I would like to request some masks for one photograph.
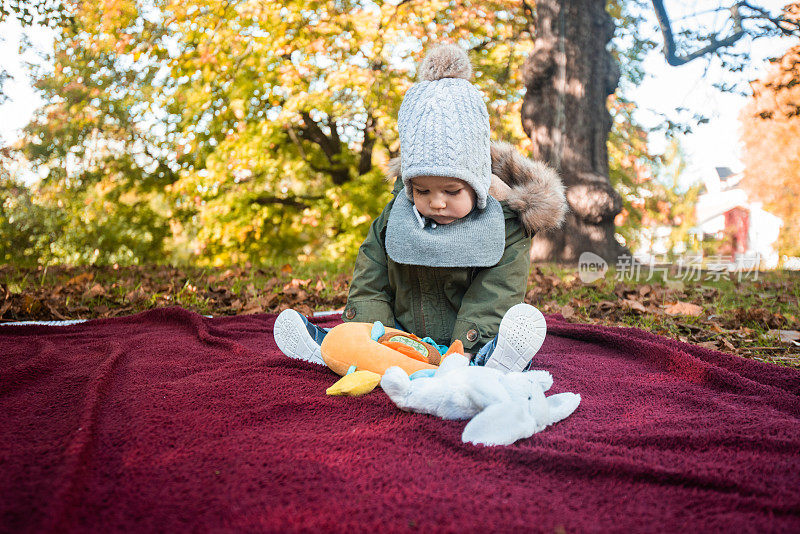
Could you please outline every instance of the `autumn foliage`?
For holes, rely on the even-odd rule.
[[[754,198],[763,202],[765,209],[782,218],[784,223],[777,246],[781,254],[794,256],[800,255],[800,204],[797,200],[800,196],[800,44],[791,48],[780,58],[773,61],[768,73],[764,78],[752,83],[753,97],[740,115],[744,162],[746,167],[743,185]],[[800,4],[795,4],[793,16],[800,20]]]
[[[0,158],[0,187],[6,199],[0,207],[0,263],[52,265],[65,264],[281,265],[284,261],[351,260],[370,222],[388,200],[390,188],[384,181],[386,162],[400,152],[395,120],[403,95],[415,80],[415,66],[432,43],[454,41],[469,49],[476,83],[486,96],[493,137],[514,143],[526,154],[531,144],[521,128],[520,111],[524,90],[520,67],[533,46],[535,17],[530,2],[493,0],[476,3],[430,2],[239,2],[187,0],[76,2],[63,2],[71,24],[56,25],[50,68],[34,69],[31,76],[45,104],[37,112],[12,156]],[[631,124],[632,117],[615,107],[615,129],[628,131],[613,138],[615,158],[648,162],[644,131]],[[615,51],[632,84],[642,76],[638,68],[647,46]],[[635,24],[622,1],[608,4],[624,35],[635,36]],[[25,184],[12,172],[11,157],[22,159],[42,180]]]
[[[75,24],[57,27],[52,57],[53,69],[34,72],[35,85],[46,103],[26,129],[20,151],[43,179],[29,190],[42,217],[53,221],[52,230],[43,244],[33,228],[25,247],[13,249],[0,245],[0,260],[18,263],[122,264],[157,263],[220,265],[276,263],[283,259],[352,258],[369,224],[389,198],[390,187],[384,181],[384,165],[400,152],[395,121],[402,97],[415,78],[414,68],[431,42],[456,41],[470,48],[478,85],[486,95],[494,134],[501,139],[525,145],[519,115],[522,92],[519,68],[532,43],[522,2],[493,0],[457,7],[445,2],[363,4],[349,1],[267,2],[109,0],[102,2],[66,2]]]
[[[90,264],[279,265],[286,261],[351,260],[371,221],[388,199],[390,187],[383,181],[386,162],[400,152],[395,122],[402,96],[415,79],[414,68],[432,42],[456,42],[469,49],[476,83],[485,94],[494,138],[513,142],[526,155],[531,145],[519,122],[524,89],[520,69],[535,40],[535,3],[522,0],[488,0],[480,2],[361,2],[322,0],[282,2],[203,0],[106,0],[100,3],[63,0],[55,18],[40,10],[56,33],[46,68],[34,68],[31,74],[43,102],[15,150],[0,149],[0,263],[19,265]],[[643,57],[657,45],[641,35],[643,0],[611,0],[606,7],[618,28],[612,51],[622,70],[622,85],[608,103],[614,121],[609,143],[611,181],[625,201],[618,231],[632,247],[640,240],[642,227],[669,223],[685,234],[695,191],[680,191],[668,182],[652,179],[668,161],[649,152],[646,129],[637,124],[625,92],[644,78]],[[769,209],[791,223],[784,227],[784,250],[789,252],[797,224],[791,200],[796,193],[796,160],[779,155],[797,153],[797,118],[762,113],[776,87],[768,80],[755,98],[750,133],[748,180],[775,187],[755,187]],[[797,105],[797,50],[780,64],[781,106]],[[40,181],[23,181],[19,168],[33,172]],[[29,25],[37,17],[22,14]]]

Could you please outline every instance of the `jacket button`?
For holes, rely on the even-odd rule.
[[[471,329],[466,333],[467,340],[471,342],[475,341],[478,337],[478,333],[475,329]]]
[[[350,308],[345,311],[345,318],[349,320],[351,320],[355,317],[356,313],[356,312],[354,308]]]

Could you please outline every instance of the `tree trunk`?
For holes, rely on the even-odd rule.
[[[606,144],[612,123],[606,105],[607,97],[615,91],[620,75],[618,66],[605,47],[614,34],[614,21],[605,11],[605,0],[536,0],[537,33],[535,47],[523,66],[523,77],[527,90],[521,111],[523,128],[532,140],[534,158],[545,161],[559,169],[567,191],[567,198],[570,208],[564,228],[534,237],[531,256],[534,261],[548,260],[575,263],[583,252],[593,252],[612,264],[627,250],[616,241],[614,219],[622,207],[621,197],[611,186],[608,175],[608,153]]]

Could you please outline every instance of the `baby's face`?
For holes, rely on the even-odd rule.
[[[419,176],[411,180],[414,203],[416,208],[422,216],[432,219],[438,224],[449,224],[469,214],[475,205],[476,197],[474,190],[465,182],[456,178],[433,176]]]

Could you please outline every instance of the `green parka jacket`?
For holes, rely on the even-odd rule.
[[[359,250],[346,306],[343,315],[345,321],[373,322],[378,320],[388,326],[398,326],[421,337],[429,336],[438,343],[448,345],[457,339],[462,341],[467,352],[475,352],[497,334],[501,318],[510,307],[524,300],[530,264],[530,240],[535,232],[560,226],[566,209],[563,186],[556,172],[542,164],[523,157],[510,145],[503,143],[492,143],[492,172],[512,188],[501,204],[505,218],[505,251],[497,265],[490,267],[441,268],[399,264],[389,259],[385,247],[385,235],[388,218],[394,198],[373,222],[366,238]],[[389,179],[399,176],[399,158],[390,162]],[[393,194],[397,195],[403,188],[402,180],[396,179]]]

